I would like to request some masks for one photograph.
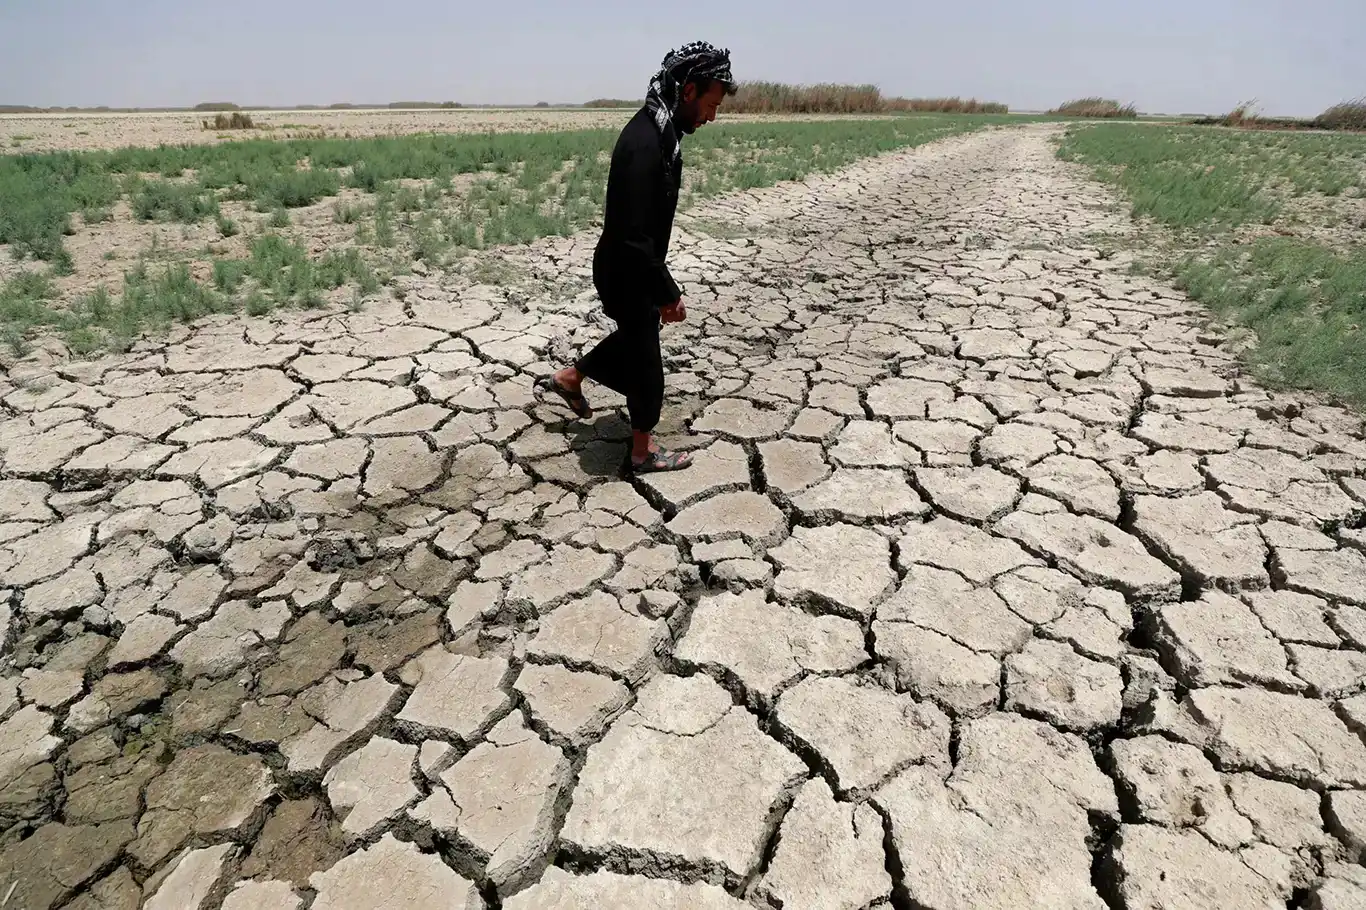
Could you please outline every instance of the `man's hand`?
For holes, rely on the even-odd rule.
[[[661,308],[661,318],[665,323],[682,322],[686,317],[686,311],[684,302],[681,297],[679,300],[665,307]]]

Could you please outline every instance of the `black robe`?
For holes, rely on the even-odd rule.
[[[621,131],[612,154],[607,185],[603,230],[592,261],[594,282],[607,314],[615,319],[620,314],[629,318],[633,311],[663,308],[679,300],[682,293],[665,264],[681,185],[681,170],[670,167],[660,134],[648,109],[643,106]]]
[[[666,264],[681,180],[681,170],[670,166],[661,136],[648,109],[643,107],[622,130],[613,151],[607,185],[603,231],[593,257],[593,279],[606,314],[619,325],[577,362],[580,373],[625,396],[632,429],[650,433],[660,419],[664,392],[664,377],[659,335],[661,324],[660,309],[678,301],[682,295]]]

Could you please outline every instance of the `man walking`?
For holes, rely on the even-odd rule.
[[[618,327],[573,365],[537,381],[538,388],[559,394],[579,418],[593,414],[580,386],[587,377],[625,396],[632,429],[632,444],[628,465],[635,472],[675,470],[690,466],[690,455],[661,449],[651,436],[663,409],[664,379],[660,340],[661,323],[682,321],[686,315],[682,294],[665,264],[681,182],[681,137],[714,120],[721,101],[736,92],[728,50],[696,41],[666,55],[661,69],[651,82],[644,105],[622,130],[612,154],[607,187],[603,231],[593,257],[593,279],[605,312]]]

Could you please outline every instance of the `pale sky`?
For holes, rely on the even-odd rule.
[[[1366,95],[1366,0],[845,0],[817,4],[788,0],[645,2],[625,0],[523,0],[511,3],[446,0],[0,0],[0,103],[46,106],[186,106],[215,99],[250,105],[418,100],[505,104],[580,102],[596,97],[639,98],[666,50],[697,38],[731,48],[737,78],[783,81],[876,83],[888,95],[960,95],[1005,102],[1015,109],[1045,109],[1069,98],[1095,94],[1135,103],[1146,113],[1221,113],[1252,97],[1268,115],[1312,115],[1340,100]]]

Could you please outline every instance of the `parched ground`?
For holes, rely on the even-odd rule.
[[[187,112],[0,114],[0,154],[104,149],[187,144],[209,144],[251,138],[288,138],[324,135],[335,138],[356,138],[435,133],[533,132],[620,127],[636,112],[634,108],[598,109],[492,109],[472,108],[445,110],[316,110],[248,112],[257,128],[250,130],[205,129],[204,121],[212,122],[216,114]],[[840,119],[838,115],[760,115],[724,114],[723,122],[750,122]]]
[[[599,416],[580,424],[530,396],[531,381],[606,331],[588,284],[591,235],[506,253],[512,283],[476,286],[455,275],[404,278],[404,300],[385,307],[220,320],[97,362],[13,368],[2,386],[0,749],[0,903],[9,907],[373,910],[407,908],[929,908],[1350,908],[1366,903],[1366,591],[1366,443],[1361,416],[1253,386],[1188,300],[1088,248],[1094,233],[1130,230],[1109,199],[1052,155],[1050,126],[973,134],[861,164],[838,175],[712,201],[683,220],[673,261],[690,299],[689,322],[667,328],[667,439],[699,450],[688,472],[620,480],[627,429],[610,395],[590,388]]]

